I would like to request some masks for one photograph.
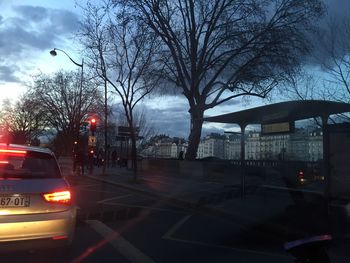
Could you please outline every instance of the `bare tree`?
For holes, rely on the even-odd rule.
[[[13,104],[8,100],[4,101],[3,106],[1,112],[1,119],[2,129],[7,130],[12,138],[11,141],[12,143],[25,144],[38,144],[38,137],[42,135],[46,127],[45,112],[35,100],[29,94],[25,94],[19,98],[18,101]]]
[[[327,73],[320,90],[320,97],[326,98],[341,102],[350,102],[350,58],[349,54],[350,46],[349,40],[350,36],[350,19],[346,17],[341,19],[331,18],[327,21],[324,29],[320,31],[317,40],[319,44],[318,51],[315,56],[322,67],[321,70]]]
[[[95,69],[98,76],[107,84],[113,88],[115,94],[120,98],[130,133],[130,137],[132,144],[132,156],[134,171],[134,179],[136,180],[137,165],[136,161],[136,143],[137,133],[135,125],[134,111],[137,105],[156,88],[160,78],[153,78],[155,72],[153,66],[155,62],[154,55],[157,49],[156,39],[145,25],[136,20],[131,19],[123,8],[117,10],[112,8],[110,2],[106,2],[101,6],[95,5],[88,3],[84,9],[84,20],[82,24],[81,33],[82,41],[86,48],[87,56],[90,60],[90,66]]]
[[[287,75],[295,73],[298,68],[300,55],[308,52],[308,44],[303,33],[312,26],[312,21],[322,13],[323,7],[319,0],[268,0],[162,0],[115,0],[116,8],[127,7],[130,15],[149,26],[162,41],[162,48],[161,59],[167,70],[164,76],[179,89],[188,100],[191,119],[191,129],[189,137],[189,147],[186,153],[186,159],[195,159],[201,134],[204,112],[229,100],[242,96],[256,96],[264,98],[277,84],[284,80]]]
[[[346,17],[344,18],[329,18],[316,33],[312,35],[312,41],[318,44],[313,51],[312,61],[311,67],[304,69],[303,73],[294,78],[288,88],[288,93],[292,99],[307,100],[313,99],[324,100],[328,100],[350,103],[350,55],[349,57],[350,44],[348,40],[350,37],[350,19]],[[348,114],[341,114],[337,116],[349,120]],[[331,118],[331,122],[336,122],[336,118]]]
[[[76,140],[76,134],[79,134],[80,127],[83,121],[86,121],[89,116],[93,114],[98,114],[102,109],[102,100],[100,92],[97,86],[84,80],[82,91],[80,85],[81,78],[79,73],[74,72],[57,72],[54,76],[40,75],[35,77],[33,86],[29,90],[31,95],[45,113],[46,119],[50,127],[54,129],[60,139],[59,144],[62,148],[63,154],[71,154],[73,148],[74,140]]]

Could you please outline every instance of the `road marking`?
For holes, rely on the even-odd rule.
[[[91,227],[98,233],[105,238],[108,242],[110,244],[122,255],[132,263],[155,263],[155,261],[148,256],[143,253],[135,247],[129,242],[125,239],[116,231],[110,228],[101,222],[97,220],[86,220],[87,224]]]
[[[265,252],[261,251],[252,250],[248,249],[244,249],[233,247],[231,247],[220,245],[209,244],[204,242],[187,240],[178,238],[171,237],[167,237],[163,239],[174,241],[190,244],[195,245],[203,246],[211,248],[216,248],[232,250],[238,252],[249,253],[258,255],[262,255],[266,256],[282,258],[287,259],[285,258],[290,259],[291,257],[287,255],[285,255],[274,253]]]
[[[79,187],[85,188],[92,187],[101,186],[101,184],[83,184],[78,186],[81,186]]]
[[[213,182],[207,181],[203,183],[205,184],[209,184],[222,185],[222,183]]]
[[[284,258],[290,258],[290,256],[273,253],[259,251],[247,249],[243,249],[234,247],[231,247],[220,245],[209,244],[204,242],[188,240],[184,239],[178,238],[173,237],[174,234],[189,220],[192,215],[187,215],[178,222],[167,231],[162,237],[163,239],[168,240],[180,242],[189,244],[203,246],[215,248],[226,249],[233,250],[238,252],[253,253],[253,254],[269,256]]]
[[[134,196],[131,194],[127,194],[125,195],[119,196],[106,199],[96,202],[99,203],[103,203],[114,200],[121,199],[127,197]]]
[[[173,185],[173,183],[172,183],[161,181],[156,180],[152,179],[148,179],[142,178],[143,180],[148,182],[162,184],[169,185]]]
[[[108,191],[100,190],[86,189],[78,189],[81,191],[88,192],[92,192],[107,193],[114,193],[115,195],[116,191]]]
[[[290,191],[297,192],[302,192],[316,194],[323,195],[324,193],[320,191],[318,191],[303,189],[293,188],[285,187],[270,185],[262,185],[263,188],[267,188],[274,189]]]
[[[81,184],[74,187],[79,188],[84,188],[93,187],[94,186],[95,187],[100,185],[98,184]]]
[[[112,205],[128,207],[140,208],[145,209],[159,211],[166,212],[170,212],[178,214],[182,214],[185,212],[178,210],[180,211],[169,209],[165,209],[152,207],[146,206],[133,205],[122,203],[112,203],[105,202],[104,205]]]
[[[177,223],[166,232],[162,237],[164,239],[171,239],[173,234],[181,227],[183,227],[181,226],[187,222],[185,221],[188,221],[192,215],[188,215],[183,218]]]

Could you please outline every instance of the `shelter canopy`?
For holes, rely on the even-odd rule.
[[[282,122],[288,122],[312,118],[319,117],[324,117],[328,118],[330,115],[343,113],[346,112],[350,112],[350,104],[332,101],[312,100],[304,100],[302,101],[294,101],[282,102],[258,107],[241,111],[221,115],[210,117],[205,117],[203,121],[223,123],[233,123],[241,125],[258,124],[264,124]]]

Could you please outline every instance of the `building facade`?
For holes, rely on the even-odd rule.
[[[285,160],[316,161],[323,158],[323,137],[321,131],[314,130],[296,129],[294,133],[283,134],[263,135],[259,132],[247,132],[245,140],[245,160]],[[202,159],[208,157],[213,157],[230,160],[239,160],[241,153],[241,142],[240,135],[226,137],[222,135],[212,134],[201,140],[197,152],[197,159]],[[157,141],[150,145],[142,151],[142,155],[146,157],[159,158],[171,158],[175,159],[179,158],[181,151],[185,155],[188,144],[183,140],[176,140],[168,138]]]
[[[173,140],[165,139],[163,140],[159,140],[152,145],[147,146],[146,148],[142,150],[142,154],[144,157],[155,158],[170,158],[175,159],[179,158],[181,150],[184,157],[185,154],[188,146],[187,142],[181,141],[173,142]]]
[[[263,135],[259,132],[250,132],[246,135],[245,142],[245,156],[246,160],[293,160],[312,161],[316,161],[323,158],[323,143],[322,132],[316,131],[309,132],[305,130],[301,129],[294,133],[286,134]],[[228,140],[225,141],[225,159],[234,160],[240,159],[240,153],[241,151],[239,138]]]
[[[216,157],[222,159],[224,159],[225,153],[225,140],[223,136],[213,136],[209,135],[200,142],[197,153],[197,159],[202,159],[208,157]]]

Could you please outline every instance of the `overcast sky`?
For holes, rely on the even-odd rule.
[[[79,46],[75,39],[75,34],[78,28],[79,14],[79,8],[75,6],[75,0],[0,0],[0,100],[7,98],[15,99],[25,90],[25,86],[31,81],[33,75],[41,72],[48,73],[63,69],[78,69],[64,55],[53,57],[49,55],[49,51],[55,47],[63,49],[73,57],[78,62],[82,61],[79,52]],[[172,97],[168,96],[152,100],[145,101],[144,106],[147,112],[148,118],[158,132],[166,134],[187,137],[189,129],[189,118],[187,102],[181,97]],[[206,112],[206,116],[230,112],[264,103],[263,101],[255,100],[249,104],[236,100],[214,110]],[[326,0],[329,7],[329,16],[345,16],[349,14],[350,6],[350,0]],[[211,124],[206,124],[204,128],[204,134],[210,131],[218,131],[218,126]]]

